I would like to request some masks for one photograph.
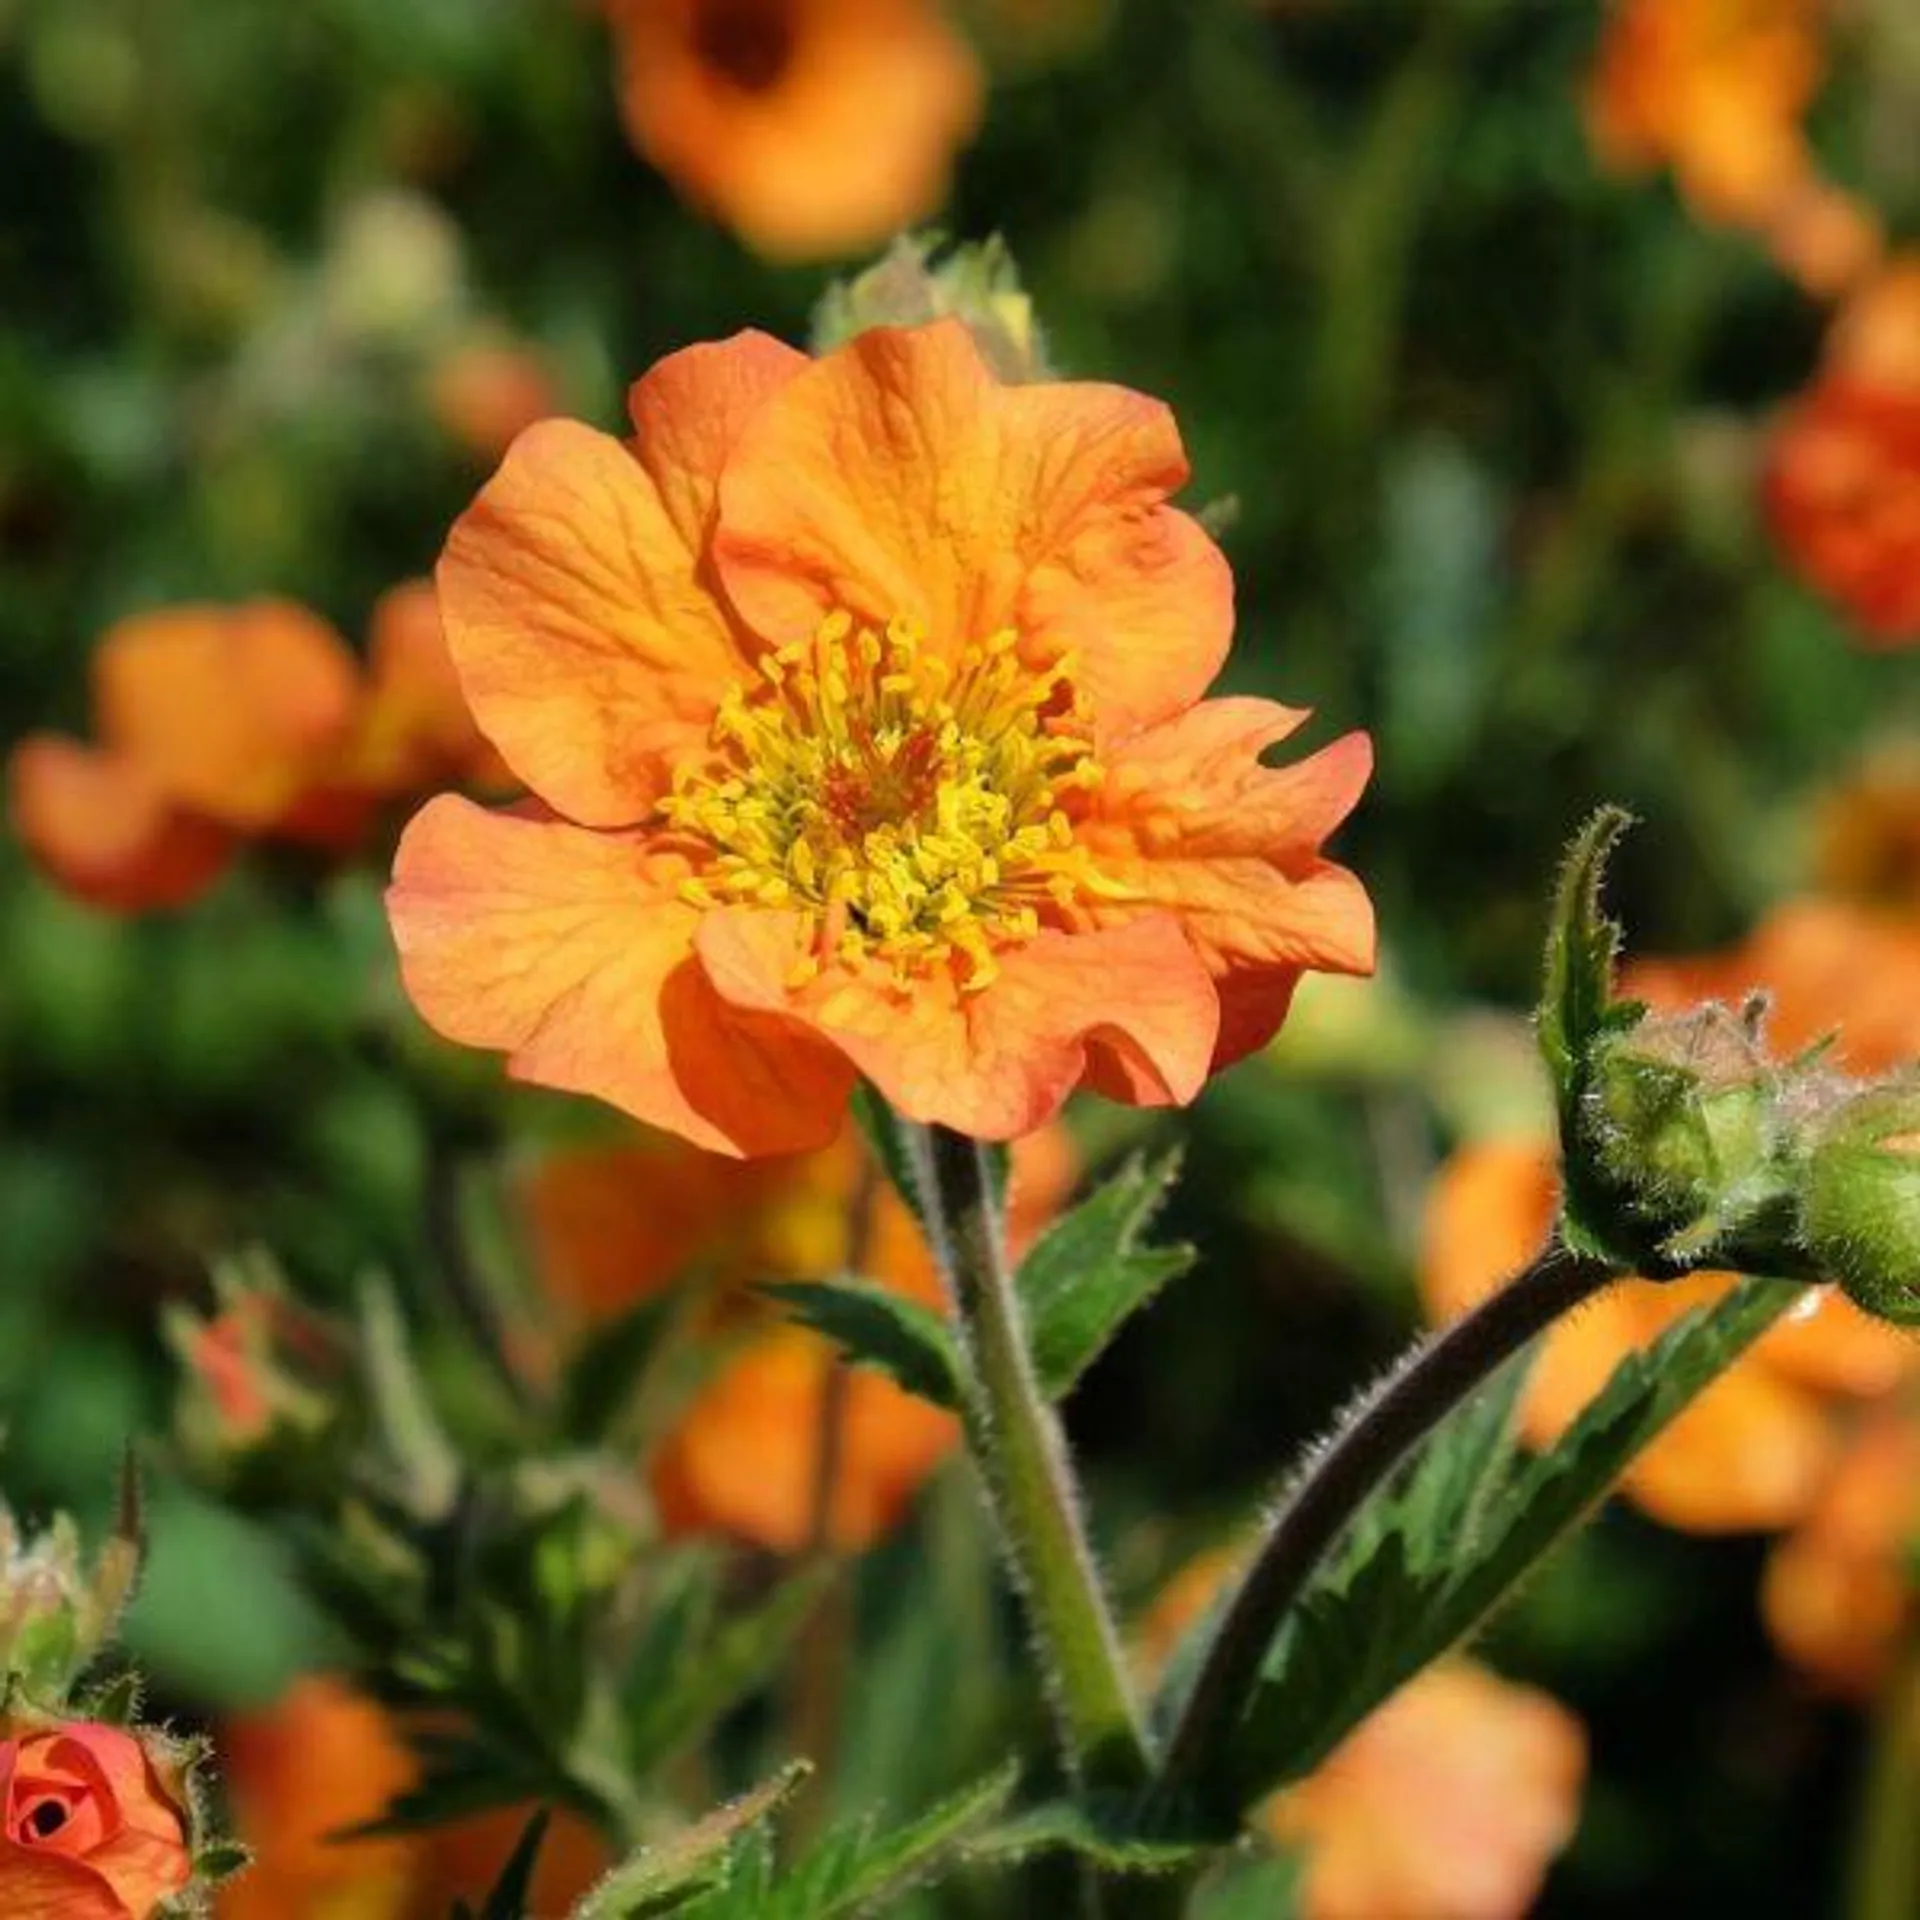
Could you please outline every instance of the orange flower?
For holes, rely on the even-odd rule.
[[[505,1051],[520,1077],[600,1097],[700,1145],[743,1155],[791,1151],[832,1137],[857,1072],[910,1117],[1004,1139],[1041,1125],[1080,1081],[1135,1104],[1177,1103],[1276,1030],[1303,968],[1364,971],[1373,957],[1371,910],[1356,880],[1318,850],[1365,783],[1370,749],[1355,735],[1286,770],[1260,760],[1303,716],[1263,700],[1201,700],[1231,636],[1231,576],[1196,523],[1166,503],[1188,470],[1166,410],[1118,387],[996,384],[960,323],[870,332],[816,363],[756,334],[670,356],[634,388],[631,444],[561,421],[531,429],[453,532],[438,576],[449,642],[477,720],[544,804],[493,815],[453,797],[433,801],[403,838],[390,903],[407,984],[426,1018],[450,1039]]]
[[[1370,1714],[1308,1778],[1275,1797],[1264,1822],[1277,1841],[1306,1855],[1298,1905],[1301,1920],[1517,1920],[1531,1908],[1552,1859],[1573,1835],[1586,1768],[1585,1736],[1578,1720],[1544,1692],[1505,1681],[1471,1661],[1455,1658],[1426,1669]],[[1177,1576],[1145,1619],[1142,1639],[1150,1664],[1158,1666],[1203,1613],[1242,1555],[1229,1551],[1207,1555]]]
[[[932,0],[607,0],[617,42],[622,111],[636,147],[687,195],[768,256],[797,259],[861,252],[933,213],[944,198],[954,153],[975,129],[982,83],[975,59]]]
[[[1791,1660],[1841,1693],[1870,1696],[1893,1670],[1917,1618],[1911,1551],[1920,1527],[1920,1424],[1911,1405],[1895,1401],[1872,1410],[1850,1440],[1816,1502],[1800,1526],[1771,1552],[1763,1589],[1764,1614],[1775,1641]]]
[[[527,1196],[542,1270],[557,1297],[591,1317],[614,1311],[683,1275],[695,1261],[729,1293],[752,1281],[817,1277],[854,1268],[925,1304],[941,1302],[932,1258],[911,1215],[889,1187],[877,1187],[864,1236],[854,1226],[865,1150],[851,1130],[826,1150],[796,1159],[739,1163],[667,1141],[556,1156],[537,1169]],[[819,1471],[823,1400],[834,1364],[828,1343],[761,1310],[751,1311],[747,1331],[682,1413],[651,1465],[663,1522],[675,1533],[724,1532],[781,1553],[799,1550],[809,1539]],[[859,1550],[896,1523],[927,1476],[958,1444],[957,1422],[875,1372],[849,1371],[828,1532],[834,1545]],[[1032,1135],[1017,1146],[1009,1230],[1015,1250],[1024,1248],[1054,1212],[1072,1179],[1072,1157],[1058,1128]],[[726,1324],[738,1336],[743,1315],[735,1305]]]
[[[1538,1689],[1512,1684],[1465,1660],[1430,1667],[1380,1706],[1304,1783],[1278,1797],[1269,1819],[1277,1839],[1306,1853],[1301,1920],[1518,1920],[1532,1908],[1548,1866],[1574,1833],[1586,1765],[1585,1736],[1577,1719]]]
[[[381,799],[458,779],[498,779],[498,762],[473,731],[448,662],[427,586],[396,588],[375,610],[369,674],[363,677],[349,648],[328,625],[290,602],[259,601],[236,607],[188,606],[132,617],[107,634],[92,663],[97,745],[42,733],[18,746],[9,765],[11,812],[22,841],[49,878],[77,897],[108,910],[135,912],[184,905],[213,885],[244,840],[275,837],[342,852],[359,840]]]
[[[1872,643],[1899,645],[1920,641],[1920,259],[1907,256],[1865,288],[1837,320],[1819,376],[1777,428],[1768,461],[1764,500],[1776,536],[1797,567],[1815,586],[1842,604]]]
[[[1773,1550],[1762,1598],[1772,1636],[1787,1656],[1837,1691],[1868,1696],[1891,1674],[1915,1621],[1915,1590],[1910,1555],[1916,1532],[1915,1476],[1920,1467],[1920,1433],[1910,1407],[1886,1406],[1872,1412],[1851,1441],[1805,1522]]]
[[[486,1893],[527,1816],[514,1810],[402,1837],[341,1841],[339,1834],[381,1816],[393,1798],[415,1783],[416,1765],[387,1717],[375,1704],[336,1681],[312,1678],[299,1682],[273,1708],[228,1722],[219,1740],[234,1825],[255,1858],[252,1867],[219,1890],[217,1920],[442,1920],[456,1896],[475,1900]],[[563,1912],[608,1865],[604,1847],[580,1822],[561,1815],[550,1829],[535,1878],[534,1899],[540,1912]]]
[[[137,1736],[119,1727],[83,1721],[26,1724],[0,1720],[0,1907],[11,1920],[149,1920],[164,1900],[186,1887],[192,1876],[184,1792],[167,1780]]]

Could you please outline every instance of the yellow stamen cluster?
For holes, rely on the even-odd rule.
[[[835,612],[811,640],[762,657],[759,683],[729,691],[713,724],[708,759],[683,771],[663,809],[671,826],[711,848],[712,858],[685,891],[698,904],[748,903],[797,911],[811,919],[815,942],[791,984],[803,984],[825,959],[881,959],[903,980],[958,955],[966,962],[965,985],[978,989],[994,977],[996,950],[1034,937],[1049,904],[1063,906],[1099,883],[1066,809],[1070,795],[1097,787],[1102,777],[1066,662],[1038,674],[1020,661],[1012,633],[1000,633],[950,660],[901,621],[877,631]]]

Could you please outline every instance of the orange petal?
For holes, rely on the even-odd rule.
[[[746,329],[724,342],[695,344],[658,361],[628,392],[628,409],[635,431],[634,452],[655,482],[663,509],[690,552],[703,552],[712,535],[720,476],[742,433],[768,400],[810,364],[808,356],[761,332]]]
[[[675,1532],[723,1531],[786,1554],[801,1550],[809,1539],[815,1496],[823,1402],[833,1362],[826,1344],[796,1329],[783,1327],[755,1341],[722,1367],[693,1402],[654,1464],[654,1486],[666,1523]],[[900,1518],[920,1484],[959,1441],[958,1421],[872,1372],[856,1369],[847,1377],[840,1475],[834,1490],[830,1528],[833,1545],[856,1550],[867,1546]]]
[[[730,1251],[776,1191],[794,1178],[791,1162],[746,1162],[695,1151],[679,1140],[654,1140],[641,1144],[615,1144],[556,1153],[542,1161],[527,1184],[526,1201],[541,1275],[555,1296],[577,1311],[595,1317],[614,1313],[664,1288],[689,1271],[696,1258]]]
[[[1299,1911],[1310,1920],[1398,1920],[1518,1920],[1532,1909],[1551,1861],[1574,1834],[1586,1768],[1586,1742],[1581,1724],[1549,1695],[1505,1681],[1473,1663],[1457,1659],[1429,1668],[1387,1700],[1303,1784],[1279,1797],[1269,1816],[1269,1828],[1288,1846],[1306,1853]]]
[[[691,955],[698,912],[678,897],[687,861],[634,835],[593,832],[535,812],[495,813],[445,795],[418,814],[401,840],[389,903],[407,989],[428,1022],[450,1040],[505,1051],[516,1077],[595,1096],[702,1146],[735,1154],[781,1153],[820,1144],[837,1130],[853,1078],[845,1065],[786,1020],[742,1017],[723,1005]]]
[[[1189,475],[1178,432],[1165,406],[1122,388],[1081,383],[1001,387],[958,320],[908,330],[873,329],[796,377],[744,434],[723,477],[714,555],[728,592],[750,625],[776,645],[807,638],[823,614],[839,606],[879,623],[903,617],[950,653],[1012,628],[1035,663],[1072,651],[1104,738],[1179,712],[1202,693],[1222,663],[1232,631],[1232,579],[1223,557],[1193,520],[1165,504]]]
[[[743,670],[727,618],[701,578],[701,555],[672,516],[653,472],[623,443],[576,422],[552,419],[528,429],[452,531],[436,575],[447,640],[476,720],[522,780],[557,810],[589,826],[621,826],[640,820],[669,785],[673,764],[700,744],[724,690]],[[726,405],[731,385],[688,379],[687,404],[713,385]],[[705,363],[718,374],[727,361]]]
[[[93,906],[131,914],[181,906],[202,894],[223,872],[231,855],[231,838],[223,828],[172,806],[134,762],[56,736],[35,735],[20,743],[9,763],[9,806],[14,829],[38,866],[61,888]]]
[[[434,586],[425,580],[401,583],[380,597],[372,613],[369,634],[370,695],[352,757],[349,778],[353,785],[384,796],[420,793],[440,784],[469,784],[486,787],[510,786],[513,778],[474,720],[450,656]]]
[[[1920,1350],[1909,1331],[1868,1316],[1834,1287],[1810,1289],[1801,1305],[1764,1335],[1756,1350],[1777,1373],[1823,1392],[1870,1397],[1881,1395],[1913,1375],[1920,1362]]]
[[[7,1920],[127,1920],[128,1909],[106,1878],[78,1860],[19,1845],[0,1833],[0,1892],[5,1892]]]
[[[108,634],[95,656],[93,681],[102,743],[139,766],[161,792],[186,808],[243,831],[269,830],[307,787],[324,777],[349,740],[361,696],[353,654],[330,626],[293,604],[263,600],[236,607],[182,606],[125,620]]]
[[[1102,874],[1141,903],[1095,899],[1091,914],[1097,923],[1116,924],[1144,910],[1174,912],[1221,991],[1222,1025],[1215,1065],[1223,1065],[1266,1042],[1278,1028],[1302,970],[1369,973],[1376,942],[1371,904],[1356,877],[1319,856],[1320,843],[1352,810],[1371,772],[1371,746],[1364,735],[1351,734],[1304,760],[1280,769],[1261,765],[1262,750],[1291,733],[1304,716],[1260,699],[1210,700],[1121,744],[1109,759],[1107,780],[1079,834]]]
[[[1117,1081],[1115,1095],[1142,1104],[1180,1104],[1192,1099],[1205,1081],[1217,1029],[1218,1002],[1204,969],[1175,923],[1164,917],[1143,918],[1127,926],[1083,934],[1047,933],[999,955],[999,972],[983,991],[967,991],[944,969],[899,985],[886,970],[830,968],[802,988],[788,986],[807,942],[796,916],[728,908],[706,916],[696,937],[702,962],[722,997],[734,1005],[800,1017],[844,1054],[905,1116],[991,1139],[1012,1139],[1044,1124],[1088,1072],[1096,1051]]]
[[[619,41],[622,110],[635,145],[692,199],[710,208],[763,254],[796,259],[864,251],[934,212],[944,196],[952,155],[977,120],[981,90],[979,66],[940,8],[922,0],[802,0],[759,15],[706,0],[618,0],[611,12]]]

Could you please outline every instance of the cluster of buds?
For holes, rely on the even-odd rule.
[[[1765,1045],[1766,997],[1758,994],[1737,1010],[1711,1003],[1670,1017],[1615,998],[1613,972],[1619,929],[1600,915],[1596,895],[1607,855],[1625,824],[1624,815],[1598,815],[1577,844],[1557,900],[1540,1026],[1542,1043],[1558,1091],[1570,1237],[1623,1267],[1658,1280],[1711,1266],[1782,1279],[1837,1283],[1862,1310],[1888,1321],[1920,1326],[1920,1068],[1867,1082],[1837,1070],[1825,1042],[1782,1062]]]
[[[1764,997],[1736,1010],[1713,1004],[1674,1017],[1649,1017],[1598,1042],[1572,1149],[1590,1156],[1595,1188],[1612,1196],[1616,1221],[1639,1269],[1657,1278],[1708,1263],[1777,1277],[1836,1282],[1863,1309],[1883,1319],[1920,1325],[1920,1074],[1862,1084],[1832,1069],[1822,1049],[1781,1064],[1764,1048]]]

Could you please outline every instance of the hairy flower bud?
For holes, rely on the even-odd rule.
[[[1771,1229],[1787,1221],[1795,1101],[1792,1097],[1795,1070],[1771,1062],[1759,1038],[1760,1002],[1738,1011],[1710,1004],[1677,1016],[1646,1019],[1597,1043],[1580,1127],[1595,1167],[1647,1245],[1650,1265],[1682,1268],[1732,1235],[1764,1244]]]
[[[35,1699],[59,1699],[99,1651],[131,1594],[139,1565],[138,1513],[130,1497],[115,1533],[89,1563],[83,1555],[78,1531],[65,1515],[57,1516],[43,1532],[27,1536],[4,1504],[0,1502],[0,1692],[14,1685]]]
[[[1798,1178],[1798,1229],[1807,1253],[1865,1312],[1903,1325],[1920,1326],[1920,1075],[1911,1074],[1855,1094],[1830,1111],[1811,1143]]]
[[[922,236],[902,235],[876,264],[851,279],[833,284],[821,302],[814,321],[815,348],[823,353],[876,326],[917,326],[952,316],[966,323],[983,358],[1003,382],[1018,384],[1050,377],[1030,298],[1025,292],[1010,254],[999,239],[954,248],[936,262],[934,244]]]

